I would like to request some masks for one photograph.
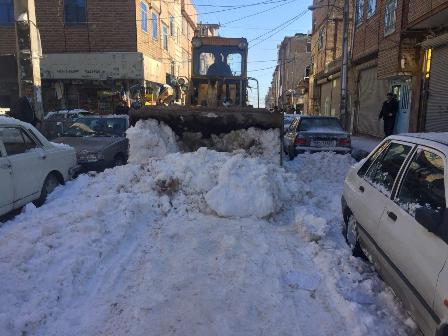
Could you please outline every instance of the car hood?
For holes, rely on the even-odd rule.
[[[118,143],[126,139],[122,137],[61,137],[53,140],[53,142],[66,144],[71,146],[75,148],[77,152],[85,151],[94,152],[99,152],[111,145],[115,143]]]

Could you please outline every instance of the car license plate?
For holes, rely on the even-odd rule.
[[[336,146],[336,142],[332,140],[319,140],[317,141],[312,141],[311,144],[312,146],[317,147],[334,147]]]

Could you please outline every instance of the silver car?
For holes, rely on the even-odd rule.
[[[338,119],[334,117],[308,116],[301,116],[294,119],[285,133],[283,143],[284,151],[291,160],[299,153],[307,152],[326,151],[333,151],[339,153],[346,154],[351,152],[351,141],[350,134],[343,129]]]

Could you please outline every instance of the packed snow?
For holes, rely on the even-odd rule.
[[[342,222],[340,199],[343,179],[353,161],[351,157],[327,153],[305,154],[281,168],[275,161],[265,160],[272,148],[259,158],[249,151],[220,152],[204,148],[188,153],[181,153],[170,128],[148,120],[129,130],[131,163],[97,174],[83,175],[52,193],[44,206],[38,209],[30,204],[15,218],[0,226],[0,335],[113,335],[320,335],[414,335],[417,329],[388,288],[378,277],[370,265],[352,256],[340,233]]]

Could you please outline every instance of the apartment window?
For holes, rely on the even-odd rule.
[[[65,23],[72,24],[86,23],[86,0],[64,0],[64,13]]]
[[[141,28],[143,32],[147,32],[148,30],[148,20],[147,11],[147,7],[146,3],[142,1],[141,4]]]
[[[162,46],[164,50],[168,50],[168,27],[165,25],[163,25],[162,28]]]
[[[355,23],[357,26],[361,24],[363,20],[364,14],[364,0],[357,0],[356,3]]]
[[[324,42],[325,29],[326,28],[322,27],[319,32],[319,34],[317,44],[318,50],[321,50],[323,48]]]
[[[376,7],[377,1],[375,0],[368,0],[368,12],[367,17],[369,18],[374,15],[376,11]]]
[[[174,17],[172,16],[170,16],[170,34],[173,38],[175,35],[175,26]]]
[[[384,28],[384,34],[387,35],[391,34],[395,31],[396,19],[396,13],[397,1],[395,0],[387,0],[386,3],[385,11]]]
[[[158,18],[157,14],[153,12],[152,15],[152,35],[153,39],[158,39]]]
[[[306,52],[311,52],[312,51],[311,48],[311,41],[307,41],[306,44]]]
[[[0,25],[3,26],[9,26],[14,24],[14,15],[13,4],[13,0],[0,0]]]

